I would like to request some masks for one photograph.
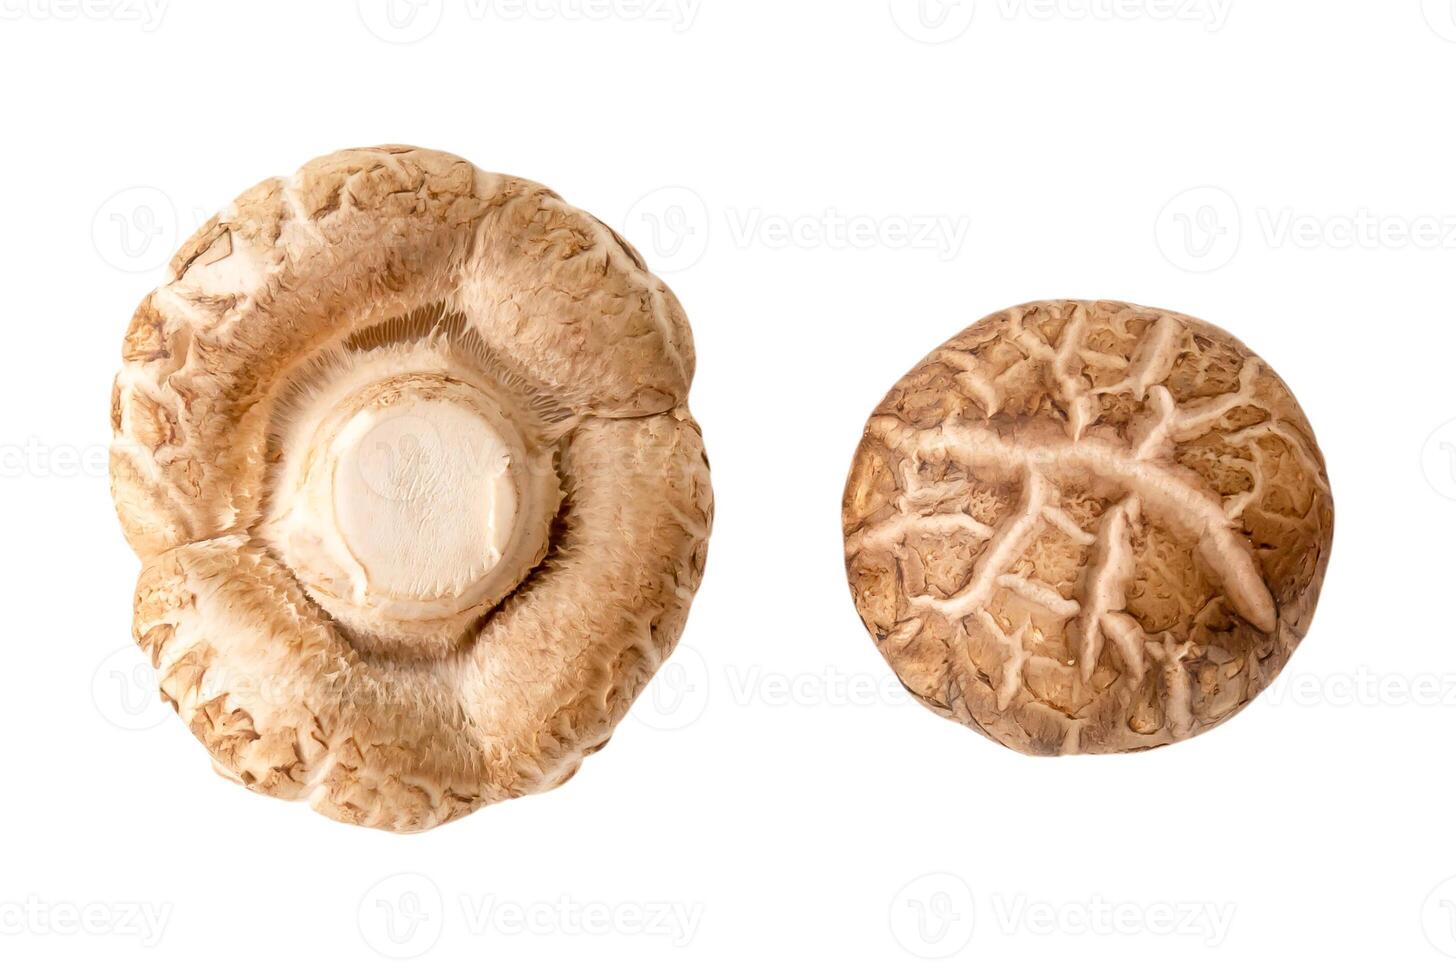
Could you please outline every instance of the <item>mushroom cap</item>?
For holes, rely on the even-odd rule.
[[[1027,754],[1102,753],[1147,749],[1191,737],[1231,717],[1273,681],[1310,625],[1332,544],[1333,505],[1324,463],[1308,421],[1281,379],[1238,340],[1206,322],[1176,313],[1116,302],[1048,301],[1018,307],[984,318],[935,350],[896,384],[871,417],[854,459],[843,501],[846,564],[853,598],[866,627],[907,688],[929,708]]]
[[[142,561],[133,632],[156,666],[162,693],[212,755],[217,770],[259,792],[308,802],[333,819],[397,831],[420,831],[497,801],[558,786],[602,743],[678,640],[703,570],[713,505],[701,434],[686,406],[695,361],[687,320],[675,298],[615,232],[531,181],[484,172],[453,155],[400,145],[338,151],[249,190],[198,230],[173,258],[168,281],[143,300],[127,332],[113,396],[112,490],[125,536]]]

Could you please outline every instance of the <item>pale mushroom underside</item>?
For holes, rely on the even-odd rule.
[[[173,260],[170,280],[143,301],[128,331],[113,399],[112,485],[123,528],[142,561],[134,632],[157,666],[162,693],[210,752],[218,771],[262,793],[301,800],[337,820],[400,831],[423,830],[489,803],[557,786],[605,739],[675,644],[703,570],[713,502],[700,434],[686,406],[694,359],[687,321],[671,293],[614,232],[533,182],[483,172],[447,153],[395,146],[341,151],[251,189],[196,233]]]

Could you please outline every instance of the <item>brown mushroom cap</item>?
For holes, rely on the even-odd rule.
[[[559,785],[601,744],[677,641],[702,572],[712,508],[707,461],[686,401],[694,364],[688,323],[674,296],[615,233],[544,188],[432,150],[393,146],[340,151],[251,189],[198,231],[173,260],[170,280],[143,301],[128,330],[113,399],[112,487],[123,527],[142,562],[134,632],[158,669],[162,691],[226,775],[268,795],[307,800],[320,812],[343,821],[400,831],[423,830],[489,803]]]
[[[1309,627],[1332,546],[1333,506],[1322,457],[1304,413],[1276,374],[1237,340],[1206,322],[1166,311],[1112,302],[1052,301],[1018,307],[984,318],[934,351],[896,385],[871,417],[856,455],[842,504],[847,566],[853,598],[867,628],[908,689],[930,708],[1018,751],[1035,754],[1120,752],[1151,748],[1199,734],[1236,713],[1276,677]]]

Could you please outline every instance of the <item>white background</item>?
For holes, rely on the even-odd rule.
[[[1456,950],[1451,758],[1456,709],[1450,546],[1456,513],[1453,273],[1456,247],[1450,99],[1456,79],[1456,8],[1446,0],[953,0],[789,3],[764,0],[424,0],[410,19],[406,0],[326,3],[0,0],[6,316],[0,409],[7,656],[1,695],[0,968],[10,975],[407,976],[635,976],[846,975],[1216,977],[1287,970],[1448,977]],[[116,528],[104,468],[110,384],[129,314],[189,231],[243,189],[337,147],[414,142],[544,182],[631,237],[675,289],[693,320],[700,365],[691,403],[708,442],[719,509],[707,573],[680,651],[606,749],[564,787],[407,838],[347,827],[227,784],[157,695],[128,631],[136,563]],[[1232,330],[1272,363],[1301,398],[1327,456],[1339,514],[1336,546],[1316,624],[1277,687],[1220,730],[1173,748],[1124,758],[1025,759],[908,703],[853,613],[842,571],[838,495],[863,421],[885,390],[924,353],[979,316],[1020,301],[1067,296],[1124,299],[1193,313]]]

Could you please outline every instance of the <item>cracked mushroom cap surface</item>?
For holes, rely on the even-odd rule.
[[[125,535],[141,560],[133,632],[157,669],[162,694],[207,749],[218,771],[260,793],[301,801],[339,821],[398,831],[421,831],[494,802],[560,785],[600,746],[677,642],[704,567],[713,503],[701,434],[686,405],[695,362],[688,323],[677,301],[630,246],[600,222],[529,180],[484,172],[454,155],[403,145],[339,151],[245,192],[181,246],[165,283],[143,300],[127,331],[113,395],[112,491]]]
[[[902,681],[923,704],[1015,750],[1040,755],[1136,751],[1196,736],[1232,716],[1272,682],[1310,626],[1332,544],[1333,504],[1322,456],[1305,415],[1281,379],[1243,344],[1217,327],[1185,315],[1115,302],[1050,301],[1021,306],[986,317],[934,351],[897,383],[871,416],[855,457],[843,500],[846,567],[859,616]]]

